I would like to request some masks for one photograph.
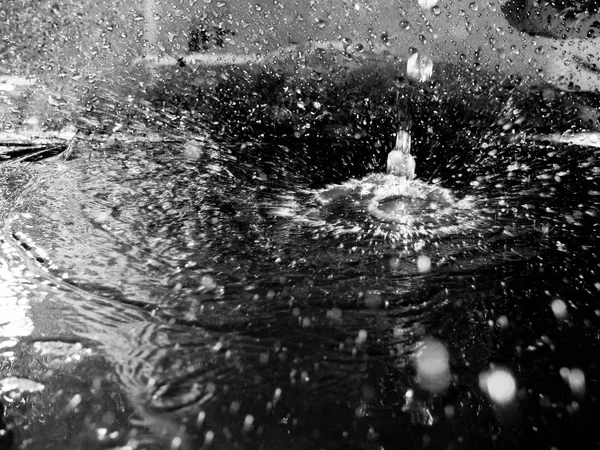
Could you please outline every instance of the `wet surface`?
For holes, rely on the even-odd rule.
[[[597,411],[598,293],[596,242],[598,175],[595,148],[521,144],[484,144],[469,188],[456,191],[457,203],[440,209],[422,207],[433,185],[418,181],[408,187],[386,185],[386,176],[358,177],[336,187],[311,188],[310,173],[300,176],[305,182],[291,184],[265,174],[272,163],[285,170],[286,159],[245,163],[235,146],[201,137],[194,141],[94,145],[82,141],[70,159],[54,158],[35,164],[6,163],[2,169],[2,270],[3,346],[1,388],[21,443],[29,448],[105,448],[126,444],[135,448],[339,448],[538,448],[567,448],[574,436],[597,444],[594,421]],[[516,387],[508,402],[498,402],[480,385],[497,367],[505,368]],[[425,361],[442,361],[441,373],[420,368],[418,355],[433,352]],[[373,215],[368,207],[374,200],[386,216]],[[374,186],[388,189],[385,195],[373,191]]]
[[[297,2],[292,11],[259,1],[249,9],[227,2],[187,2],[144,2],[144,10],[118,1],[93,6],[69,1],[2,4],[0,14],[12,27],[0,55],[6,67],[0,75],[0,418],[0,449],[488,449],[561,449],[597,447],[599,326],[598,227],[598,94],[598,72],[594,66],[593,6],[580,6],[560,20],[555,5],[452,3],[419,2],[401,7],[389,3]],[[386,157],[399,130],[405,131],[402,143],[417,161],[415,181],[384,174]]]

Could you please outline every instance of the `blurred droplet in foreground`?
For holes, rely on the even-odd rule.
[[[570,369],[564,367],[560,369],[560,374],[564,380],[569,386],[573,394],[579,396],[583,396],[586,390],[585,381],[585,376],[584,372],[580,369],[576,368]]]
[[[551,308],[556,318],[560,320],[564,320],[567,319],[568,315],[567,307],[565,302],[564,301],[559,299],[554,299],[551,304]]]
[[[407,64],[407,75],[408,77],[417,81],[422,82],[428,81],[432,77],[433,71],[433,61],[428,57],[419,55],[419,53],[415,53],[408,59]]]
[[[496,368],[489,372],[485,372],[480,375],[480,388],[489,395],[489,396],[496,404],[503,405],[511,402],[514,398],[516,394],[516,381],[510,372],[504,369]]]
[[[431,261],[429,257],[424,255],[420,255],[417,261],[417,263],[418,271],[421,273],[425,273],[430,271],[431,269]]]
[[[436,0],[418,0],[418,3],[421,8],[424,9],[428,10],[434,7],[439,2]]]
[[[444,344],[436,339],[430,338],[426,338],[415,354],[415,363],[417,371],[417,381],[422,389],[435,393],[443,392],[449,385],[451,378],[449,363],[449,354]]]

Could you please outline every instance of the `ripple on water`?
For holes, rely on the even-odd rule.
[[[456,200],[451,190],[419,180],[410,181],[394,175],[372,174],[360,179],[354,179],[311,192],[315,206],[311,208],[300,208],[301,201],[289,196],[283,200],[273,212],[280,217],[286,217],[337,235],[350,233],[379,235],[389,239],[405,239],[423,237],[442,237],[475,229],[485,224],[485,217],[477,207],[477,201],[472,195]]]

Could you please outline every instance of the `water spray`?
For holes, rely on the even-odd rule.
[[[410,102],[410,98],[406,105],[400,108],[398,112],[399,123],[395,146],[392,151],[388,154],[386,172],[392,174],[411,180],[415,178],[415,171],[416,163],[414,157],[410,154],[411,144],[412,115]],[[407,60],[407,77],[418,82],[424,82],[431,78],[433,70],[433,61],[429,58],[415,53]]]

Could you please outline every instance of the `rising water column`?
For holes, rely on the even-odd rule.
[[[410,154],[411,142],[412,115],[411,111],[410,97],[406,104],[400,107],[398,112],[399,122],[395,147],[388,155],[386,173],[404,177],[410,180],[415,179],[415,171],[416,163],[414,157]],[[429,58],[415,53],[407,60],[407,76],[415,81],[422,82],[429,80],[433,72],[433,61]]]

